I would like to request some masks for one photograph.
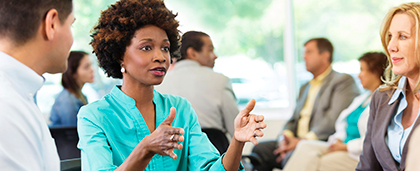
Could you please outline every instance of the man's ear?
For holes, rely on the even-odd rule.
[[[55,33],[56,33],[58,28],[58,24],[60,24],[60,19],[59,21],[58,13],[56,9],[52,9],[48,11],[43,22],[43,27],[41,27],[43,33],[44,33],[46,41],[47,40],[52,40],[54,37]]]
[[[191,47],[189,47],[186,52],[187,52],[187,58],[190,59],[195,59],[197,55],[195,50]]]
[[[331,55],[330,52],[326,51],[325,51],[321,53],[323,59],[329,63]]]

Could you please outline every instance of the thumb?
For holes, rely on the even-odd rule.
[[[161,124],[169,125],[169,127],[172,123],[176,115],[176,109],[173,107],[171,107],[170,112],[166,119],[160,124],[163,125]]]
[[[245,116],[249,115],[250,112],[254,109],[255,103],[256,103],[254,99],[250,100],[252,101],[249,101],[245,108],[240,112],[241,117],[242,116]]]

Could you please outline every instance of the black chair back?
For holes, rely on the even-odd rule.
[[[77,132],[77,127],[75,126],[71,126],[73,127],[51,127],[50,130],[52,136],[55,140],[56,145],[60,159],[61,160],[77,158],[80,158],[80,151],[77,147],[77,144],[79,140]]]
[[[226,152],[229,145],[229,142],[227,138],[225,133],[222,131],[218,129],[210,128],[203,128],[202,131],[207,134],[207,135],[209,139],[212,143],[218,150],[220,154],[222,154]]]
[[[63,160],[59,163],[61,163],[61,171],[81,171],[81,160],[80,158],[76,158],[74,159],[69,159]]]

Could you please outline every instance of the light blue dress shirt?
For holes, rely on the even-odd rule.
[[[413,128],[414,123],[418,120],[418,115],[412,125],[404,130],[404,129],[401,122],[402,120],[403,110],[405,110],[407,106],[406,96],[404,91],[406,84],[406,77],[403,76],[399,81],[398,86],[399,88],[395,90],[388,104],[390,105],[396,101],[399,97],[401,94],[402,96],[399,106],[398,107],[396,115],[392,118],[388,127],[387,132],[386,142],[391,153],[394,159],[399,163],[401,162],[402,154],[403,149],[407,139],[411,132]]]
[[[51,123],[52,121],[51,127],[62,126],[76,126],[77,124],[77,114],[80,108],[84,105],[83,102],[74,95],[64,88],[62,92],[59,93],[55,100],[55,102],[53,106],[52,107],[50,117]]]
[[[0,52],[0,170],[11,171],[60,171],[60,162],[56,146],[43,115],[37,106],[34,101],[34,96],[44,83],[44,78],[27,66],[6,53]]]
[[[79,142],[78,147],[81,151],[82,165],[82,170],[87,171],[110,170],[114,170],[123,163],[140,141],[145,137],[151,134],[141,114],[135,105],[135,101],[120,90],[120,86],[116,86],[110,93],[100,100],[89,104],[81,108],[78,115],[78,124]],[[206,135],[202,133],[196,114],[186,99],[176,96],[164,94],[154,91],[153,101],[155,105],[156,115],[156,128],[169,114],[171,106],[177,109],[177,114],[171,126],[185,129],[183,148],[182,150],[175,149],[174,153],[179,157],[175,160],[168,156],[154,155],[146,169],[148,171],[158,171],[215,170],[225,170],[222,164],[222,159],[217,150],[208,139]],[[238,170],[243,170],[242,164]]]

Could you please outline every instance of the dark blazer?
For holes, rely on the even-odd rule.
[[[396,162],[392,156],[385,141],[388,126],[391,120],[395,116],[402,96],[400,96],[395,102],[390,105],[388,103],[392,96],[393,90],[385,91],[377,91],[373,95],[371,102],[370,109],[370,114],[368,124],[367,131],[359,163],[356,169],[358,171],[403,171],[406,166],[406,157],[411,136],[415,129],[419,124],[420,120],[417,120],[409,136],[408,137],[404,146],[400,165],[400,169],[398,169]]]
[[[312,110],[310,122],[309,126],[309,130],[315,133],[320,140],[327,140],[329,136],[335,132],[335,122],[342,110],[346,109],[351,103],[355,97],[359,95],[359,91],[354,80],[350,75],[336,72],[337,71],[332,70],[324,79],[320,90],[317,96]],[[300,113],[305,104],[308,93],[310,87],[309,83],[305,83],[300,89],[299,95],[295,109],[292,117],[286,124],[284,128],[292,131],[296,137],[297,132],[298,122],[300,118]]]

